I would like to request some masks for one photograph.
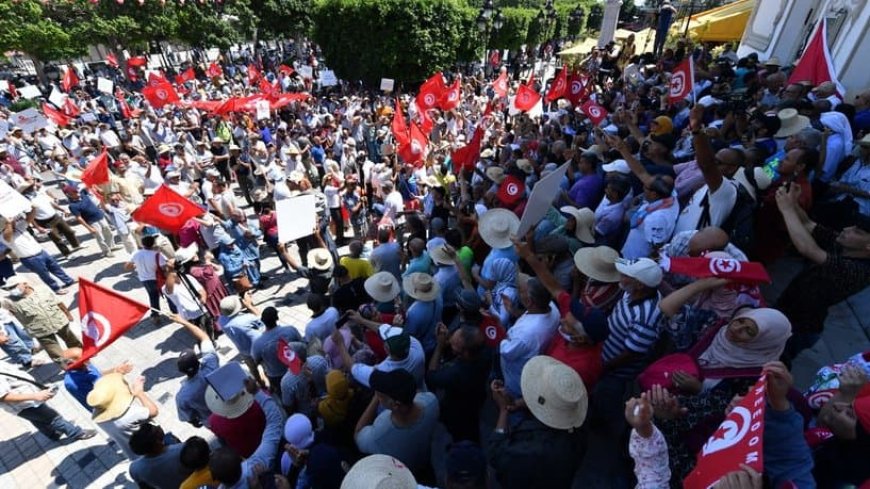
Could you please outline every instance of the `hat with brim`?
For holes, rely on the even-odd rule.
[[[485,169],[485,173],[488,178],[498,184],[502,183],[506,176],[503,168],[496,166],[491,166]]]
[[[739,168],[733,177],[750,195],[755,200],[757,200],[756,189],[764,191],[772,184],[772,179],[764,169],[759,167],[752,168],[755,184],[753,186],[749,181],[746,168]]]
[[[10,290],[22,284],[27,284],[28,282],[26,278],[20,275],[14,275],[6,280],[1,287],[6,290]]]
[[[389,272],[383,271],[375,274],[366,279],[364,283],[364,288],[369,295],[373,299],[378,302],[383,303],[389,302],[395,299],[401,293],[401,288],[395,276]]]
[[[168,145],[164,144],[160,144],[158,148],[158,154],[170,153],[169,152],[173,149]]]
[[[197,254],[198,250],[198,246],[195,241],[186,247],[181,248],[176,251],[175,256],[176,263],[181,264],[185,263],[193,259]]]
[[[623,259],[621,258],[616,260],[615,267],[620,274],[630,277],[638,281],[647,287],[654,288],[659,286],[662,280],[663,272],[659,265],[653,260],[649,258],[641,258],[634,260]]]
[[[575,265],[579,271],[588,277],[599,282],[608,283],[616,283],[620,281],[620,276],[615,266],[615,261],[619,258],[619,254],[615,249],[605,246],[579,248],[573,257]]]
[[[766,66],[773,66],[780,67],[781,63],[777,57],[771,57],[763,64]]]
[[[340,489],[417,489],[418,485],[411,471],[402,462],[388,455],[375,454],[366,457],[355,463],[343,478]]]
[[[412,273],[404,277],[402,285],[403,289],[407,295],[417,300],[426,302],[435,300],[440,293],[440,286],[438,282],[434,280],[432,276],[426,273],[421,273]]]
[[[445,245],[438,246],[434,246],[429,252],[430,257],[436,264],[443,265],[451,265],[455,263],[454,258],[449,254],[447,252]]]
[[[100,422],[113,420],[122,416],[127,410],[132,402],[134,397],[122,374],[118,373],[111,373],[103,376],[95,382],[92,390],[87,396],[86,400],[88,405],[94,408],[92,415],[94,422]]]
[[[497,208],[488,210],[481,216],[479,223],[479,232],[485,243],[494,249],[500,249],[512,246],[511,237],[517,233],[520,225],[520,219],[512,211]]]
[[[332,256],[328,250],[324,248],[316,248],[309,251],[307,255],[308,266],[316,270],[325,271],[330,269],[333,265],[333,260]]]
[[[560,211],[571,216],[575,219],[575,237],[584,244],[591,244],[595,242],[593,231],[595,215],[591,209],[587,208],[578,209],[571,206],[563,206]]]
[[[489,159],[493,157],[494,155],[494,151],[490,148],[485,148],[480,154],[480,158],[483,159]]]
[[[799,114],[797,109],[791,108],[781,109],[777,114],[777,116],[780,120],[781,124],[779,131],[773,136],[777,138],[785,138],[796,134],[810,125],[810,121],[808,117]]]
[[[240,417],[250,408],[254,401],[254,396],[244,389],[238,394],[228,400],[222,400],[211,384],[206,388],[204,397],[206,405],[211,412],[228,419],[234,419]]]
[[[527,159],[518,159],[516,162],[517,167],[521,170],[527,174],[532,174],[534,171],[534,167],[531,161]]]
[[[221,315],[227,317],[232,317],[236,315],[241,311],[242,307],[241,301],[238,295],[230,295],[221,299],[219,306]]]
[[[530,359],[523,368],[521,376],[521,384],[522,396],[529,410],[540,422],[554,429],[567,430],[582,426],[586,417],[588,406],[588,395],[582,379],[574,369],[549,356],[539,355]]]

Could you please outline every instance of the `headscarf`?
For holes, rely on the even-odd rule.
[[[510,324],[510,315],[503,303],[502,295],[507,295],[515,304],[518,298],[517,287],[517,268],[514,262],[505,258],[499,258],[494,260],[491,266],[491,277],[496,283],[493,288],[491,293],[492,299],[490,310],[491,313],[498,317],[502,325],[507,326]]]
[[[650,131],[650,134],[658,136],[662,135],[671,134],[673,131],[673,122],[669,117],[665,116],[659,116],[654,119],[658,126],[658,131]]]
[[[699,357],[699,363],[702,368],[747,368],[760,367],[768,362],[777,360],[781,356],[787,340],[791,335],[791,324],[784,314],[777,310],[769,308],[749,309],[735,316],[734,319],[746,318],[754,321],[758,329],[758,334],[747,343],[739,344],[732,343],[726,336],[727,325],[721,328],[710,345]]]
[[[292,445],[301,450],[311,447],[315,439],[312,424],[308,417],[302,414],[295,413],[286,420],[284,428],[284,437],[288,444]],[[281,470],[284,475],[288,474],[292,466],[295,462],[288,452],[283,452],[281,460]]]
[[[339,424],[344,421],[347,415],[349,404],[353,395],[353,391],[349,388],[349,383],[345,375],[340,370],[331,370],[326,377],[326,386],[327,396],[318,405],[318,412],[323,419],[326,426],[334,426]]]
[[[847,152],[851,150],[853,142],[853,137],[852,130],[847,117],[843,113],[831,111],[820,114],[820,121],[822,125],[828,128],[833,132],[841,135],[843,139],[845,151]]]

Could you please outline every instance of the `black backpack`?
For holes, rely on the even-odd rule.
[[[723,222],[721,227],[729,236],[731,244],[746,252],[752,250],[754,245],[754,229],[755,217],[758,206],[757,202],[743,185],[726,179],[723,183],[737,186],[737,194],[734,206],[728,216]],[[701,200],[702,214],[699,220],[698,229],[710,226],[709,191]],[[756,190],[756,195],[760,194],[752,170],[745,172],[748,183]]]

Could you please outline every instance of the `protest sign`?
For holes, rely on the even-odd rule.
[[[385,92],[392,92],[394,89],[395,81],[392,79],[386,78],[382,78],[380,84],[380,89]]]
[[[312,195],[304,195],[296,197],[276,201],[277,227],[278,225],[279,242],[286,243],[313,234],[316,223],[315,197]]]
[[[561,195],[560,188],[561,181],[567,170],[568,163],[566,163],[536,183],[529,197],[517,232],[517,236],[523,236],[543,218],[553,203],[554,199]]]
[[[269,100],[259,100],[255,103],[257,120],[269,119],[271,115],[270,112],[270,104]]]
[[[36,86],[32,85],[26,85],[18,89],[18,94],[22,97],[28,99],[39,98],[42,94]]]
[[[331,70],[324,70],[320,72],[320,79],[319,79],[321,87],[334,86],[338,84],[338,80],[333,71]]]
[[[29,212],[31,209],[30,201],[14,189],[4,181],[0,180],[0,216],[10,220],[22,214]]]
[[[48,98],[49,102],[50,102],[59,108],[63,108],[67,96],[61,92],[57,88],[53,88],[51,93]]]
[[[303,65],[298,68],[298,72],[302,78],[307,79],[313,79],[313,70],[311,66]]]
[[[108,94],[113,94],[113,82],[108,79],[101,77],[97,79],[97,88],[100,92]]]
[[[48,119],[35,108],[30,108],[13,114],[10,118],[12,124],[21,128],[23,132],[30,134],[40,129],[48,126]]]

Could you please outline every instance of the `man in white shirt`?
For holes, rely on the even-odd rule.
[[[13,251],[25,268],[34,273],[57,294],[67,294],[66,288],[76,283],[61,267],[53,257],[49,255],[29,232],[26,220],[22,218],[13,220],[5,220],[2,236],[1,242]],[[62,285],[58,285],[52,276],[62,280]]]
[[[77,238],[74,231],[64,219],[62,214],[67,212],[58,205],[54,199],[41,188],[41,184],[37,182],[26,182],[18,187],[18,191],[30,200],[32,209],[27,215],[28,223],[38,231],[49,233],[50,238],[64,257],[68,257],[72,252],[82,247]],[[64,242],[63,237],[68,243]]]
[[[135,270],[138,278],[148,294],[151,308],[155,310],[160,310],[160,291],[157,286],[157,274],[162,273],[168,262],[166,258],[159,251],[155,249],[155,236],[144,236],[141,241],[143,248],[134,252],[129,261],[123,266],[127,272]],[[152,310],[151,317],[155,324],[159,322],[159,314]]]
[[[394,189],[394,184],[390,181],[382,183],[382,189],[385,196],[384,203],[384,217],[390,219],[394,224],[398,224],[398,220],[404,211],[404,201],[400,192]]]
[[[116,150],[120,148],[121,144],[120,138],[115,131],[109,128],[108,124],[102,122],[99,126],[99,137],[100,141],[107,149],[112,150]]]

